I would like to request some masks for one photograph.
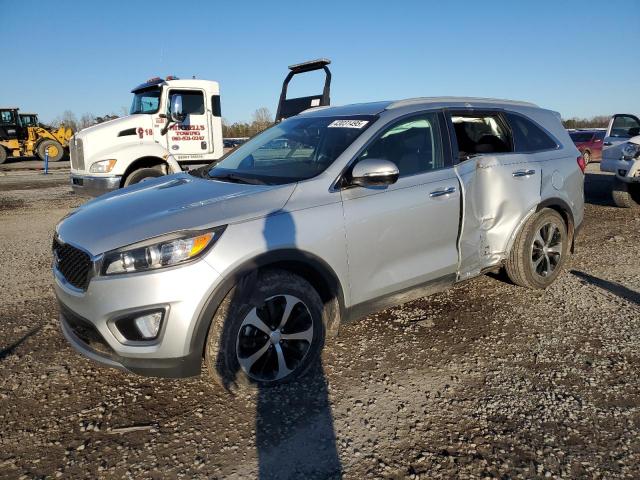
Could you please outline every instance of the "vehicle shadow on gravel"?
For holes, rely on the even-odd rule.
[[[0,361],[4,360],[7,357],[13,353],[15,349],[19,346],[30,337],[34,335],[40,331],[43,325],[40,325],[30,330],[24,335],[20,338],[11,344],[4,348],[0,348]]]
[[[327,479],[342,478],[342,466],[339,457],[327,381],[322,364],[319,360],[301,378],[293,378],[290,382],[270,387],[258,385],[256,397],[255,438],[258,461],[258,479]],[[296,229],[294,220],[288,212],[274,212],[265,220],[264,239],[268,251],[286,245],[294,247],[296,243]],[[265,299],[246,294],[254,289],[243,287],[245,281],[251,283],[251,274],[242,280],[234,291],[235,298],[230,303],[257,307],[264,303]],[[238,378],[242,373],[238,362],[232,372],[222,369],[217,370],[228,390],[247,380]],[[223,330],[230,329],[233,322],[225,321]],[[227,338],[231,333],[222,331],[221,338]],[[218,366],[224,361],[219,357]],[[277,240],[269,235],[277,235]]]
[[[612,177],[613,176],[593,173],[585,173],[584,188],[585,202],[590,204],[604,206],[610,206],[615,207],[611,194],[612,186]]]
[[[587,283],[594,285],[621,298],[637,305],[640,305],[640,293],[630,289],[616,282],[605,280],[577,270],[570,270],[570,273],[576,276]]]

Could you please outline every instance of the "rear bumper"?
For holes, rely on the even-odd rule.
[[[86,176],[71,174],[71,186],[73,191],[77,194],[91,196],[98,196],[120,188],[122,176],[101,177],[93,176]]]

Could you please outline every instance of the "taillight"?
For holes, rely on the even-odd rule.
[[[582,155],[581,155],[577,157],[577,161],[578,165],[582,172],[583,173],[584,173],[586,168],[586,164]]]

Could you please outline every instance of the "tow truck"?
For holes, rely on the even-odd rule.
[[[135,87],[129,115],[87,128],[74,135],[70,142],[71,172],[71,187],[77,193],[95,196],[153,178],[199,167],[221,158],[224,153],[220,93],[219,83],[215,81],[195,79],[179,79],[173,75],[165,78],[155,77]],[[275,121],[280,121],[310,108],[329,105],[331,74],[327,66],[331,61],[323,58],[290,66],[288,74],[283,84]],[[325,81],[322,94],[296,98],[287,98],[288,85],[293,76],[320,69],[325,70]]]

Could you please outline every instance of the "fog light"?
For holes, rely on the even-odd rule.
[[[144,339],[152,339],[157,337],[159,330],[163,314],[162,312],[154,312],[136,318],[134,322],[136,327],[140,334]]]

